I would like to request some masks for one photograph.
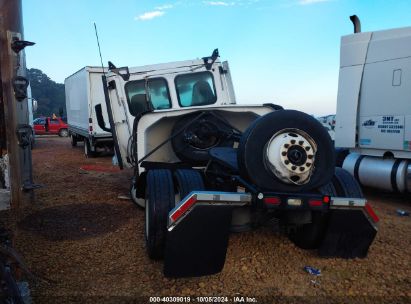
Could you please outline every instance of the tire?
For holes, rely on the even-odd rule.
[[[292,231],[289,235],[289,239],[298,247],[304,249],[317,249],[320,245],[324,237],[326,232],[326,228],[328,224],[328,213],[319,211],[312,211],[311,215],[312,217],[312,223],[306,224],[296,227],[295,231]],[[328,183],[328,184],[321,187],[316,191],[323,195],[336,196],[336,191],[332,183]]]
[[[335,159],[333,143],[328,133],[322,125],[316,119],[302,112],[291,110],[282,110],[269,113],[259,118],[252,123],[241,138],[238,151],[238,163],[241,176],[255,185],[263,191],[277,191],[294,192],[312,190],[316,189],[323,185],[329,183],[334,173]],[[303,151],[297,153],[301,156],[297,161],[304,161],[295,165],[288,160],[288,164],[298,169],[295,172],[303,166],[307,178],[301,182],[297,180],[290,181],[297,175],[290,175],[290,180],[286,181],[282,180],[267,163],[270,156],[266,151],[272,142],[283,135],[285,136],[299,136],[306,140],[304,144],[309,144],[313,147],[317,146],[314,163],[310,163],[309,157],[314,157],[308,152],[311,147],[303,146],[299,147],[297,143],[282,146],[279,148],[287,147],[288,151],[299,149]],[[312,171],[311,176],[308,173]]]
[[[84,138],[84,153],[86,158],[92,158],[96,156],[94,155],[96,155],[94,151],[91,151],[91,147],[90,142],[87,138]]]
[[[196,190],[199,191],[204,191],[205,189],[203,179],[201,175],[198,171],[190,169],[177,169],[174,175],[176,182],[177,188],[177,192],[179,196],[179,200],[180,200],[187,196],[191,192]]]
[[[67,129],[60,129],[58,135],[61,137],[68,137],[69,133]]]
[[[72,147],[76,147],[77,145],[77,137],[75,135],[71,134],[70,136],[71,140],[71,145]]]
[[[337,196],[355,198],[363,198],[364,196],[361,188],[359,184],[355,179],[349,172],[344,169],[336,167],[335,169],[335,173],[333,177],[332,182],[333,186],[335,187]]]
[[[172,131],[173,135],[184,129],[184,131],[176,135],[172,140],[172,144],[173,150],[179,159],[192,165],[205,165],[209,159],[208,153],[211,148],[216,147],[233,147],[234,143],[234,139],[226,135],[232,132],[231,128],[211,114],[206,114],[193,123],[186,127],[185,126],[193,120],[200,113],[186,115],[177,121]],[[216,130],[220,130],[217,133]]]
[[[171,209],[174,208],[175,202],[174,188],[172,174],[170,170],[160,169],[149,170],[147,174],[146,197],[145,220],[145,233],[146,247],[150,258],[156,260],[162,259],[164,255],[167,227],[168,214]]]

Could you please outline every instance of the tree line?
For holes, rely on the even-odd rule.
[[[65,89],[64,84],[58,83],[52,80],[44,73],[39,69],[32,68],[28,70],[28,77],[30,82],[32,93],[32,97],[38,101],[38,108],[35,114],[34,112],[34,117],[51,116],[55,114],[59,116],[66,116]]]

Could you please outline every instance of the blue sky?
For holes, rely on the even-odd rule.
[[[154,0],[23,0],[23,10],[25,39],[36,42],[35,46],[27,49],[27,66],[41,69],[54,81],[63,82],[66,77],[86,65],[100,65],[93,23],[97,23],[104,62],[111,61],[118,66],[133,66],[197,58],[209,55],[215,47],[220,49],[221,60],[229,60],[238,103],[262,103],[271,102],[317,115],[335,113],[338,80],[340,36],[352,33],[353,28],[348,16],[356,13],[361,18],[363,31],[368,31],[407,26],[411,26],[411,1],[407,0],[218,0],[211,1],[193,0],[158,1]]]

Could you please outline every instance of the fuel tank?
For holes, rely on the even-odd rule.
[[[411,192],[411,160],[388,158],[386,159],[378,157],[366,156],[355,153],[350,153],[345,159],[343,163],[343,168],[349,172],[359,181],[361,185],[400,193]]]

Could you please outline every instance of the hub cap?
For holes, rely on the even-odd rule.
[[[270,140],[267,145],[265,159],[265,164],[275,176],[285,183],[301,185],[308,183],[314,168],[314,163],[317,150],[317,146],[312,138],[308,134],[301,130],[297,129],[290,129],[288,130],[283,130],[275,134]]]

